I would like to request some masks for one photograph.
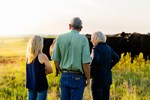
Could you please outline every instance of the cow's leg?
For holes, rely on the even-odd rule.
[[[148,56],[147,60],[150,60],[150,53],[148,53]]]
[[[134,57],[131,57],[131,63],[133,63]]]
[[[147,53],[143,53],[143,57],[146,62],[147,60]]]
[[[131,62],[132,64],[134,59],[135,55],[135,54],[131,52]]]
[[[59,73],[60,73],[58,69],[56,68],[58,67],[55,67],[56,71],[56,75],[57,77]]]
[[[126,53],[125,51],[123,56],[125,57],[127,55],[127,51]]]

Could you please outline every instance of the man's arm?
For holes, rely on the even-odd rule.
[[[59,67],[60,63],[59,61],[54,61],[54,63],[59,72],[61,71],[60,69],[60,65]]]
[[[86,64],[83,64],[83,69],[85,74],[86,80],[86,86],[90,84],[90,67],[88,63],[84,63]]]

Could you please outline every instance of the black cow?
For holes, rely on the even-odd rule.
[[[93,46],[93,45],[91,41],[91,34],[87,34],[85,35],[88,40],[90,49],[90,53],[91,53]]]
[[[45,53],[47,56],[50,61],[51,59],[51,55],[54,43],[55,43],[55,38],[44,38],[44,42],[43,53]],[[56,76],[58,76],[59,72],[57,68],[56,69]]]
[[[123,52],[125,56],[126,54],[129,50],[128,42],[128,38],[113,36],[107,36],[107,38],[106,43],[111,47],[112,47],[115,52],[121,57],[121,55]]]
[[[109,46],[113,48],[116,53],[121,57],[121,53],[125,53],[125,55],[128,51],[128,38],[126,38],[126,35],[121,35],[119,34],[115,35],[117,34],[113,35],[106,35],[107,39],[106,41]],[[88,38],[90,47],[90,50],[92,50],[93,45],[92,44],[90,40],[91,40],[91,34],[86,34],[85,36]]]
[[[55,38],[44,38],[43,37],[44,41],[43,53],[45,53],[49,59],[50,60],[51,60],[50,51],[50,46],[52,45],[53,41]]]
[[[144,34],[143,36],[142,49],[143,56],[145,60],[145,61],[150,60],[150,35],[148,34]]]
[[[133,33],[132,33],[129,38],[129,46],[131,54],[131,64],[133,62],[134,58],[140,54],[141,53],[143,53],[143,58],[146,60],[144,61],[150,60],[150,44],[149,46],[150,40],[150,35],[148,34]]]

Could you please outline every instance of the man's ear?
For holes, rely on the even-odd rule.
[[[83,26],[81,26],[79,30],[80,32],[82,30]]]
[[[69,24],[69,30],[73,27],[71,26],[73,25]]]

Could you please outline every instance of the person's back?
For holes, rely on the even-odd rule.
[[[29,64],[28,63],[26,64],[27,68],[26,66],[27,73],[26,74],[27,76],[26,81],[27,79],[26,86],[27,88],[35,90],[39,92],[42,91],[46,90],[48,87],[48,85],[45,72],[45,65],[40,63],[38,59],[38,57],[36,57],[34,61],[35,62],[33,62]]]
[[[79,71],[83,73],[82,66],[82,57],[85,52],[87,52],[86,55],[89,51],[90,50],[86,49],[83,51],[84,48],[88,48],[87,41],[86,37],[78,33],[79,32],[75,30],[71,30],[70,32],[60,35],[57,40],[57,43],[59,43],[59,47],[61,51],[60,51],[62,55],[61,54],[62,58],[61,61],[60,66],[64,66],[63,69],[70,70],[74,70]],[[84,61],[83,62],[84,64]]]
[[[90,55],[89,44],[87,38],[79,33],[81,31],[82,27],[82,21],[77,17],[76,17],[72,19],[70,24],[69,25],[70,32],[59,35],[56,41],[52,55],[52,59],[54,60],[56,67],[62,72],[60,81],[61,93],[61,100],[82,100],[83,92],[86,84],[88,85],[90,82],[90,72],[89,65],[91,58],[90,60]]]
[[[96,63],[94,64],[97,64],[93,66],[99,66],[101,67],[97,67],[100,69],[94,71],[106,71],[110,69],[111,69],[112,55],[111,48],[105,43],[101,43],[97,45],[93,48],[96,49],[98,50],[96,51],[98,51],[100,55],[98,56],[100,56],[100,60]]]

